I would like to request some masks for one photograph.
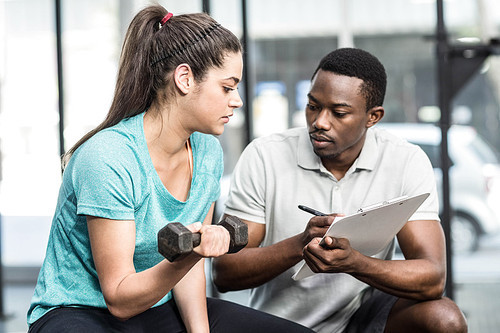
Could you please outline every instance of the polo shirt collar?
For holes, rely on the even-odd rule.
[[[378,155],[378,147],[373,128],[369,128],[366,133],[365,142],[359,156],[355,161],[354,166],[358,169],[373,170],[376,164]]]
[[[297,157],[297,162],[298,166],[304,168],[304,169],[319,170],[321,165],[321,161],[319,157],[315,154],[313,149],[310,140],[307,128],[304,128],[300,133],[298,142]]]
[[[322,165],[319,157],[313,151],[307,129],[305,128],[300,134],[298,142],[297,157],[297,165],[305,169],[320,170]],[[361,169],[372,170],[375,166],[378,154],[378,147],[373,128],[368,128],[364,145],[359,156],[353,164],[354,169]]]

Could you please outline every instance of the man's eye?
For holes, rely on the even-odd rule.
[[[346,116],[347,115],[346,113],[338,112],[334,112],[334,116],[338,118],[342,118]]]
[[[313,111],[317,111],[321,110],[321,107],[314,105],[310,103],[307,103],[306,106],[309,110]]]
[[[233,88],[227,87],[223,87],[224,91],[227,93],[228,93],[234,90]]]

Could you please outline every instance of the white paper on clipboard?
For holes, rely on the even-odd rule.
[[[425,193],[416,196],[397,198],[371,206],[360,209],[357,213],[344,217],[338,217],[326,232],[324,237],[329,236],[339,238],[345,238],[349,239],[351,247],[367,256],[371,256],[376,254],[385,248],[429,195],[429,193]],[[304,261],[299,270],[291,277],[295,280],[300,280],[314,274],[310,269]]]

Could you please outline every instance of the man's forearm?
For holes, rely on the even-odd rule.
[[[438,264],[426,259],[400,260],[383,260],[371,258],[366,258],[367,260],[361,265],[365,266],[357,272],[350,275],[376,288],[399,297],[420,300],[424,300],[433,299],[441,297],[443,292],[445,279],[445,274]]]
[[[245,248],[237,253],[233,254],[228,254],[213,260],[213,274],[214,282],[218,290],[223,292],[239,290],[251,288],[259,286],[269,281],[293,266],[302,260],[302,245],[300,237],[298,235],[266,247],[257,247]]]

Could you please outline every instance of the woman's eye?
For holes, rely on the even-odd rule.
[[[223,87],[225,92],[228,93],[234,90],[233,88],[227,87]]]

